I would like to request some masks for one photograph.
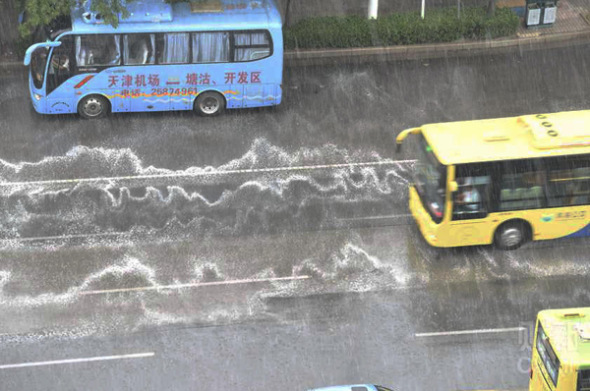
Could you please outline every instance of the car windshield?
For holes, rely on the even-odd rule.
[[[439,163],[431,148],[422,134],[419,134],[417,139],[410,143],[413,147],[414,155],[417,159],[414,169],[414,184],[425,208],[436,223],[442,221],[444,210],[444,199],[446,180],[446,167]]]

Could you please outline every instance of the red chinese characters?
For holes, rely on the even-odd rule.
[[[156,87],[160,85],[159,75],[155,74],[150,74],[148,77],[148,84],[152,87]]]
[[[131,90],[127,89],[123,89],[121,93],[124,97],[137,97],[140,95],[141,91],[140,89],[135,89]]]
[[[225,84],[234,84],[235,81],[239,84],[247,84],[251,83],[252,84],[261,83],[261,71],[254,71],[249,73],[242,71],[240,72],[225,72]]]
[[[129,75],[131,74],[126,74],[121,76],[115,75],[109,75],[108,80],[108,87],[121,87],[126,88],[134,86],[137,87],[158,87],[160,84],[160,79],[158,74],[151,74],[147,75],[143,74]]]
[[[211,75],[207,73],[199,73],[201,74],[193,73],[187,73],[185,81],[187,85],[210,85],[211,83]]]

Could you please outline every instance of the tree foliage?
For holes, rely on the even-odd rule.
[[[22,36],[29,36],[32,32],[41,27],[51,26],[58,19],[69,16],[72,8],[83,2],[80,0],[18,0],[20,10],[24,11],[25,17],[24,23],[20,27],[20,32]],[[105,22],[117,28],[120,18],[127,18],[129,14],[125,3],[134,0],[89,0],[91,5],[91,10],[100,14]]]
[[[19,9],[24,12],[25,17],[24,22],[20,27],[20,32],[22,36],[26,37],[28,36],[39,27],[49,26],[53,21],[64,15],[69,14],[71,7],[75,5],[75,0],[19,0]]]

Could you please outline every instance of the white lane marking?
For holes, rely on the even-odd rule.
[[[25,242],[38,241],[61,240],[75,239],[86,238],[101,237],[118,236],[123,236],[128,235],[131,233],[123,232],[112,232],[108,233],[81,234],[73,235],[50,236],[30,237],[22,237],[8,238],[0,240],[0,242]]]
[[[302,276],[280,277],[257,279],[245,279],[239,280],[219,281],[195,283],[169,285],[147,286],[143,287],[125,288],[105,290],[85,291],[81,291],[79,295],[93,295],[113,293],[143,291],[169,289],[196,288],[200,287],[228,285],[247,284],[256,283],[300,280],[312,278],[306,274]]]
[[[391,215],[375,216],[361,217],[339,218],[339,220],[348,221],[365,220],[369,220],[390,219],[394,219],[398,218],[399,219],[412,217],[412,215],[410,214],[402,214],[398,215]]]
[[[344,163],[338,164],[304,166],[282,167],[255,169],[226,170],[216,171],[207,171],[191,173],[175,173],[146,175],[106,177],[67,179],[15,182],[4,182],[0,183],[0,187],[13,187],[24,186],[47,185],[63,184],[82,183],[129,180],[160,179],[188,177],[197,177],[218,176],[235,174],[264,173],[311,170],[324,169],[346,168],[389,165],[413,163],[417,160],[387,160],[375,162]]]
[[[509,328],[485,329],[468,330],[452,331],[442,332],[420,333],[416,333],[414,337],[433,337],[444,336],[465,335],[488,334],[498,333],[519,332],[527,329],[524,327],[513,327]]]
[[[48,361],[32,362],[13,364],[0,365],[0,369],[9,369],[40,366],[57,365],[79,363],[114,360],[127,359],[145,358],[154,356],[156,352],[147,352],[143,353],[138,353],[121,355],[107,356],[102,356],[82,358]]]

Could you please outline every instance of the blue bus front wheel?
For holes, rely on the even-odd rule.
[[[224,97],[220,94],[216,92],[208,91],[200,94],[197,98],[194,105],[194,109],[199,115],[208,117],[211,116],[216,116],[220,114],[224,111],[226,106]]]
[[[104,117],[108,113],[109,107],[109,103],[107,99],[99,95],[92,95],[85,97],[79,102],[78,107],[78,112],[80,116],[86,119],[94,119]]]

